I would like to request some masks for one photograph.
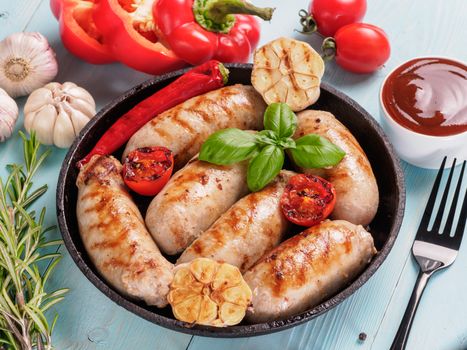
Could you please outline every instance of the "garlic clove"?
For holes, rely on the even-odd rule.
[[[35,129],[37,138],[40,142],[46,145],[53,145],[54,137],[53,131],[57,113],[55,107],[52,105],[46,105],[38,111],[33,113],[31,117],[31,123],[29,129],[26,123],[26,117],[25,120],[25,127],[28,132],[32,132],[30,131]]]
[[[89,116],[94,116],[96,112],[95,107],[94,105],[84,100],[80,99],[72,99],[69,103],[70,107],[77,110],[86,115]],[[88,121],[90,119],[88,116]]]
[[[45,104],[53,104],[53,98],[52,93],[50,90],[46,89],[38,89],[34,91],[33,91],[28,98],[27,103],[24,107],[24,114],[26,115],[32,112],[37,111]]]
[[[72,144],[75,137],[75,130],[69,114],[66,111],[60,104],[59,107],[59,112],[56,118],[55,125],[53,131],[53,143],[58,147],[63,148],[67,148]]]
[[[70,95],[76,98],[76,99],[80,99],[91,102],[95,108],[94,100],[90,94],[89,92],[84,89],[73,84],[75,86],[66,86],[67,83],[65,83],[65,88],[64,90]]]
[[[77,135],[89,121],[89,117],[83,113],[78,110],[75,110],[75,112],[70,114],[70,118],[73,125],[75,131]]]
[[[0,142],[6,141],[12,134],[19,114],[18,107],[16,103],[4,90],[0,88]]]
[[[13,97],[23,96],[42,86],[53,79],[56,75],[58,70],[55,54],[44,36],[39,33],[15,33],[0,41],[0,87],[6,90],[9,95]]]

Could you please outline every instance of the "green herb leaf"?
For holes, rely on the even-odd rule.
[[[294,113],[286,103],[271,103],[267,108],[264,115],[264,125],[265,129],[270,130],[276,133],[279,138],[284,138],[291,137],[294,133],[297,127],[297,118]]]
[[[289,151],[295,163],[302,168],[320,168],[337,165],[342,160],[346,153],[340,148],[329,141],[325,138],[315,134],[308,134],[296,140],[296,148]]]
[[[233,128],[221,130],[211,135],[203,144],[199,155],[199,159],[205,161],[219,165],[228,165],[242,161],[251,157],[258,147],[256,141],[256,134]]]
[[[289,137],[290,138],[284,138],[278,141],[277,144],[279,146],[283,148],[284,149],[292,149],[296,148],[296,145],[295,140]]]
[[[276,177],[282,168],[285,159],[283,148],[273,145],[266,146],[250,161],[247,174],[247,183],[250,191],[255,192],[262,189]]]
[[[262,146],[269,145],[273,145],[277,144],[278,140],[279,140],[276,133],[270,130],[262,130],[256,134],[256,139],[258,144]]]

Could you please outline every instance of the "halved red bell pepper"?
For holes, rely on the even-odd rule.
[[[270,20],[274,9],[270,8],[259,8],[241,0],[159,0],[154,3],[153,10],[154,21],[158,35],[174,52],[177,56],[191,64],[200,64],[211,59],[216,59],[222,62],[246,62],[258,43],[260,32],[259,23],[252,15],[258,16],[265,20]]]
[[[158,37],[154,31],[154,24],[151,9],[155,0],[99,0],[94,13],[94,20],[98,29],[102,33],[106,43],[109,47],[115,58],[125,64],[137,70],[151,74],[161,74],[166,72],[184,67],[186,63],[178,57],[170,50],[158,41]]]
[[[51,0],[50,5],[54,16],[59,20],[60,36],[65,47],[74,55],[90,63],[97,64],[111,63],[115,60],[107,48],[103,43],[102,36],[95,26],[92,16],[97,0]]]

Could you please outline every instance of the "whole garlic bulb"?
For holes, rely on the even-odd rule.
[[[24,127],[29,133],[34,130],[39,141],[44,144],[65,148],[69,147],[81,130],[95,114],[95,103],[93,97],[84,89],[71,82],[66,82],[62,84],[56,82],[52,82],[32,92],[28,98],[24,108]]]
[[[37,32],[31,33],[16,33],[9,36],[0,42],[0,87],[6,90],[11,97],[23,96],[44,85],[52,80],[57,75],[58,68],[54,53],[47,40],[43,35]]]
[[[12,134],[15,125],[18,118],[18,107],[16,103],[4,90],[0,88],[0,142],[3,142],[9,138]]]

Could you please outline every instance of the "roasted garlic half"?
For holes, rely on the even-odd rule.
[[[257,50],[254,55],[254,63],[251,80],[254,87],[263,97],[267,104],[278,102],[287,103],[293,111],[301,111],[318,100],[320,93],[320,87],[321,79],[324,73],[324,63],[320,55],[308,44],[304,42],[288,38],[279,38],[265,45]]]
[[[244,280],[238,268],[226,263],[219,263],[213,260],[205,258],[199,258],[187,263],[181,264],[175,268],[175,272],[168,296],[168,301],[172,307],[173,314],[179,320],[191,323],[220,327],[235,325],[241,322],[251,301],[252,293],[249,287]]]

